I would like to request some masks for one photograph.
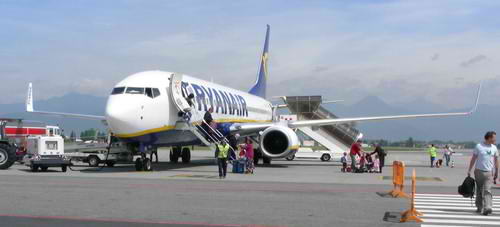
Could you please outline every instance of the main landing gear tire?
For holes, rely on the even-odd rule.
[[[326,161],[330,161],[331,157],[329,154],[323,154],[321,157],[321,161],[326,162]]]
[[[135,167],[136,171],[142,171],[143,169],[143,163],[141,158],[137,158],[135,162]]]
[[[186,147],[182,149],[182,162],[185,163],[190,163],[191,156],[191,152],[189,148]]]
[[[268,157],[263,157],[263,163],[266,164],[271,164],[271,161],[272,159]]]
[[[295,156],[296,155],[291,155],[287,157],[286,156],[286,160],[290,161],[294,160]]]
[[[143,170],[146,171],[152,171],[152,164],[151,159],[147,158],[146,157],[143,161]]]
[[[44,167],[40,167],[40,168],[42,172],[46,172],[48,169],[48,167],[42,166]]]
[[[63,172],[66,172],[67,170],[67,166],[65,165],[64,164],[61,168],[62,173]]]
[[[171,151],[170,160],[171,163],[177,163],[178,161],[178,159],[181,155],[181,148],[179,147],[173,147]]]
[[[0,144],[0,169],[6,169],[13,165],[16,160],[15,148],[14,150],[13,147],[10,146],[5,144]]]

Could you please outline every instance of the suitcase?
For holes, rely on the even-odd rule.
[[[245,171],[245,161],[243,160],[234,160],[233,163],[233,167],[232,172],[235,173],[244,173]]]

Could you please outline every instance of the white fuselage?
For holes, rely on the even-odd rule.
[[[106,107],[105,115],[108,126],[117,137],[131,140],[138,139],[142,142],[149,143],[163,143],[153,140],[158,140],[158,133],[175,133],[175,124],[182,118],[178,115],[180,108],[172,99],[173,94],[170,87],[170,79],[174,73],[161,71],[146,71],[129,76],[117,84],[108,99]],[[174,86],[174,89],[182,89],[183,96],[194,93],[194,105],[191,111],[192,115],[191,122],[195,123],[200,121],[207,110],[212,107],[214,111],[211,116],[217,123],[270,122],[272,119],[272,104],[264,99],[238,90],[185,75],[182,75],[181,86]]]

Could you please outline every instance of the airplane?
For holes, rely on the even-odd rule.
[[[270,26],[267,25],[266,35],[257,78],[252,88],[247,92],[241,91],[219,84],[203,80],[181,73],[161,71],[144,71],[129,76],[115,85],[108,98],[104,116],[40,111],[34,111],[33,104],[32,83],[29,84],[26,106],[27,112],[41,114],[66,117],[90,119],[102,121],[117,138],[127,145],[130,150],[141,155],[135,162],[137,170],[151,170],[151,160],[145,155],[149,150],[161,147],[172,147],[170,154],[171,161],[176,162],[180,156],[183,162],[189,162],[191,154],[189,147],[194,145],[211,146],[230,136],[239,135],[251,138],[257,144],[256,155],[264,158],[264,162],[270,163],[271,159],[288,157],[298,150],[300,143],[294,129],[301,127],[313,127],[358,122],[400,119],[463,116],[471,115],[477,109],[481,88],[480,84],[475,104],[470,112],[441,113],[328,119],[314,120],[302,120],[291,122],[281,122],[277,120],[276,109],[285,106],[273,105],[267,98],[267,81],[269,77],[268,71]],[[212,115],[217,124],[217,128],[201,127],[205,122],[202,117],[210,108],[214,109]],[[186,119],[186,112],[191,116]],[[213,138],[206,138],[211,134]],[[192,98],[189,104],[188,97]],[[211,129],[215,132],[206,132]]]

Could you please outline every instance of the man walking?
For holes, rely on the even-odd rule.
[[[435,146],[434,147],[434,143],[433,145],[432,143],[428,150],[429,156],[430,154],[431,168],[435,167],[434,166],[434,162],[437,156],[437,150]]]
[[[493,181],[497,179],[498,175],[498,168],[499,164],[498,159],[498,151],[496,145],[496,133],[492,131],[488,131],[484,137],[485,141],[476,145],[473,152],[473,155],[470,161],[468,172],[468,176],[470,176],[473,167],[475,166],[474,174],[476,182],[476,199],[475,204],[477,208],[476,212],[485,215],[492,214],[492,196],[491,189]],[[494,176],[492,175],[494,170]]]
[[[354,144],[353,143],[350,149],[351,167],[351,171],[352,173],[356,173],[356,156],[361,156],[362,147],[361,146],[362,142],[361,140],[357,140]]]

